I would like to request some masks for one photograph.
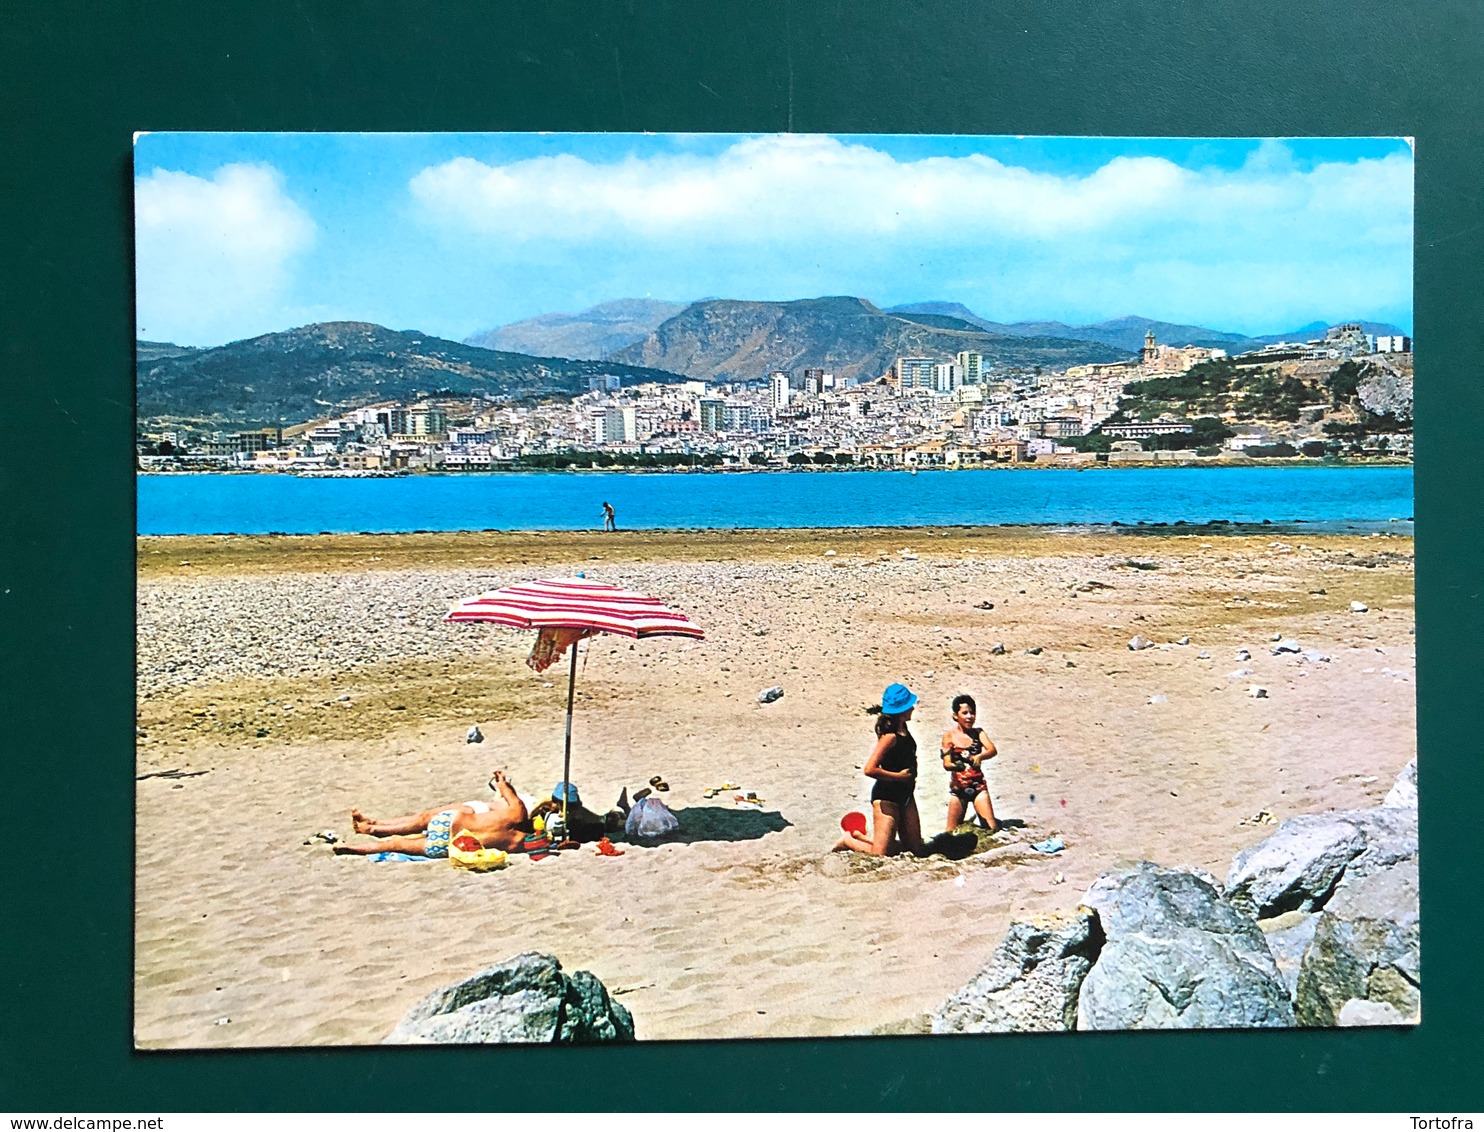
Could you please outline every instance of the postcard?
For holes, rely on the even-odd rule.
[[[1412,467],[1413,155],[1408,138],[1121,138],[859,135],[144,133],[135,140],[138,567],[134,1041],[140,1049],[1413,1025],[1420,1015]]]

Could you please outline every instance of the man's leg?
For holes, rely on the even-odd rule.
[[[382,852],[398,852],[415,856],[425,856],[426,838],[422,836],[386,836],[384,841],[368,845],[335,844],[332,851],[337,854],[350,854],[367,855]]]
[[[389,819],[376,819],[368,818],[355,808],[351,811],[354,832],[380,837],[385,837],[403,834],[417,834],[423,831],[433,816],[446,809],[464,809],[464,803],[451,803],[446,805],[408,815]]]

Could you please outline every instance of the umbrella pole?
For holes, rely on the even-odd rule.
[[[580,641],[573,641],[569,674],[569,691],[568,695],[564,753],[562,812],[562,821],[564,832],[571,828],[567,825],[568,809],[568,797],[570,790],[570,761],[575,680],[577,669],[577,655]]]

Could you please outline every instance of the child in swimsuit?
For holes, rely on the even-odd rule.
[[[894,683],[883,694],[880,714],[875,727],[876,743],[863,768],[863,773],[874,781],[871,795],[873,815],[871,838],[849,831],[833,848],[838,851],[851,851],[885,857],[904,850],[916,854],[923,852],[920,821],[915,795],[917,771],[917,744],[908,727],[918,697],[902,684]]]
[[[989,832],[995,832],[998,828],[981,765],[984,759],[996,757],[997,751],[994,745],[975,724],[977,709],[972,696],[964,694],[953,698],[952,705],[954,726],[944,733],[941,748],[944,769],[950,772],[947,830],[951,831],[961,824],[971,808],[982,819]]]

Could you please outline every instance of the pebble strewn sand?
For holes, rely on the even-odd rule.
[[[877,536],[873,546],[815,531],[797,545],[736,537],[721,562],[673,550],[675,535],[651,539],[666,561],[599,561],[532,539],[517,561],[424,570],[376,562],[374,535],[362,562],[304,571],[304,539],[237,572],[227,551],[197,578],[155,539],[139,587],[140,774],[181,769],[191,778],[148,777],[138,783],[136,1042],[147,1047],[376,1043],[423,993],[525,949],[543,949],[596,974],[633,1010],[640,1038],[834,1035],[910,1027],[978,969],[1013,917],[1070,906],[1102,869],[1138,857],[1223,872],[1232,853],[1269,832],[1241,818],[1376,803],[1414,750],[1411,540],[1397,538],[1079,537],[1018,533],[1013,551],[992,539]],[[596,639],[580,665],[573,777],[592,806],[662,773],[686,831],[683,842],[605,859],[582,852],[475,877],[441,864],[372,864],[302,842],[323,828],[347,835],[350,805],[385,815],[483,794],[490,769],[502,765],[526,794],[544,794],[560,776],[564,670],[537,676],[522,665],[530,634],[439,622],[451,599],[518,580],[576,570],[660,594],[707,627],[708,641]],[[984,858],[878,862],[827,854],[842,813],[865,798],[871,719],[862,709],[898,678],[923,695],[914,731],[933,750],[953,693],[972,692],[1001,755],[988,774],[998,812],[1027,823]],[[942,826],[947,775],[925,758],[917,794],[927,829]],[[767,800],[763,813],[700,795],[728,779]],[[1332,657],[1319,663],[1269,654],[1275,632]],[[1069,846],[1058,858],[1038,859],[1023,846],[1056,832]],[[782,684],[783,700],[759,706],[758,690]],[[477,721],[488,740],[466,746],[463,733]],[[1160,647],[1129,652],[1135,633]]]

